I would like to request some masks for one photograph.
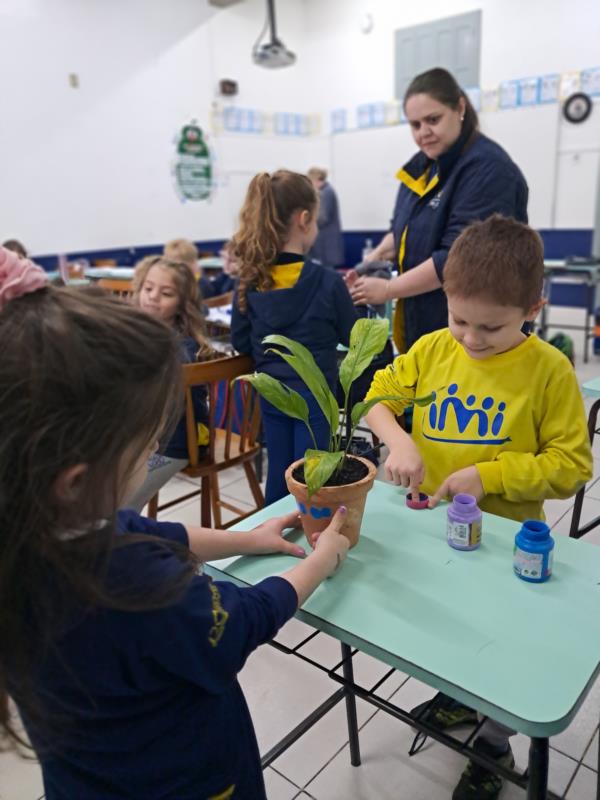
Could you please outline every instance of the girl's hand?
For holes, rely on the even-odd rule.
[[[442,499],[451,498],[460,493],[472,495],[478,501],[483,497],[485,493],[479,473],[475,466],[471,466],[457,471],[452,474],[443,482],[434,495],[430,497],[429,507],[434,508]]]
[[[414,496],[418,497],[419,489],[425,478],[425,467],[418,449],[412,440],[408,439],[399,447],[393,448],[385,462],[385,474],[387,479],[396,484],[405,487]]]
[[[360,277],[354,283],[350,289],[351,296],[355,304],[360,305],[366,304],[375,305],[379,305],[385,303],[388,299],[388,294],[390,281],[384,278],[366,277]]]
[[[349,546],[349,541],[340,531],[344,523],[347,511],[345,506],[340,506],[334,515],[329,525],[321,532],[313,538],[314,552],[320,556],[324,556],[329,567],[327,571],[327,577],[330,577],[339,567],[346,557]]]
[[[288,514],[273,518],[253,528],[247,536],[248,547],[243,549],[245,554],[257,554],[282,553],[302,558],[306,555],[304,548],[292,542],[286,540],[283,536],[283,530],[300,527],[300,518],[298,512],[292,512]]]

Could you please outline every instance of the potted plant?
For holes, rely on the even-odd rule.
[[[387,319],[371,319],[361,318],[352,327],[348,352],[340,364],[339,379],[344,395],[344,405],[341,409],[324,376],[309,350],[301,344],[284,336],[275,334],[264,338],[262,343],[271,346],[269,350],[284,359],[296,372],[311,392],[329,423],[331,432],[328,450],[308,449],[303,458],[291,464],[286,471],[286,481],[290,492],[296,499],[306,537],[311,544],[314,533],[323,530],[338,507],[345,504],[347,510],[346,521],[342,530],[349,540],[351,548],[357,543],[367,494],[373,484],[377,470],[372,462],[348,452],[354,431],[363,416],[377,403],[383,400],[407,399],[418,405],[427,405],[433,400],[434,394],[421,398],[410,398],[399,395],[386,395],[358,402],[349,408],[351,386],[370,364],[373,358],[383,350],[387,341],[389,325]],[[254,373],[237,379],[250,381],[259,394],[284,414],[304,421],[314,442],[314,436],[310,427],[308,406],[303,397],[280,381],[265,373]],[[342,436],[347,430],[346,445],[342,450]]]

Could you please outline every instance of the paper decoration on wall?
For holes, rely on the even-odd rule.
[[[347,128],[347,114],[346,109],[336,109],[331,112],[331,129],[332,133],[337,133],[345,131]]]
[[[588,69],[581,71],[581,91],[590,96],[596,96],[600,95],[600,67]]]
[[[538,77],[522,78],[518,82],[519,89],[518,98],[518,104],[521,106],[529,106],[536,105],[539,100],[539,92],[540,80]]]
[[[372,109],[371,104],[363,104],[358,106],[357,111],[357,124],[359,128],[366,128],[371,126],[371,113]]]
[[[465,89],[465,91],[472,105],[478,113],[481,109],[481,91],[479,87],[472,87]]]
[[[397,101],[393,101],[385,104],[384,121],[386,125],[395,125],[400,123],[401,117],[401,103]]]
[[[493,112],[498,110],[499,102],[499,90],[495,88],[493,89],[486,89],[481,91],[481,107],[483,112]]]
[[[212,182],[212,170],[210,152],[203,138],[203,132],[194,119],[190,124],[183,126],[177,142],[177,156],[175,164],[175,173],[177,188],[182,199],[197,200],[204,200],[210,197]]]
[[[558,74],[552,74],[540,77],[539,98],[539,102],[543,104],[557,102],[559,97],[560,75]]]
[[[499,106],[503,109],[514,108],[518,105],[519,89],[519,83],[515,79],[510,81],[506,81],[500,84],[499,91]]]
[[[559,94],[560,100],[565,100],[570,96],[580,90],[580,71],[570,71],[562,74],[560,79]]]

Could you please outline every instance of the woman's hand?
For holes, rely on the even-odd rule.
[[[418,498],[419,488],[425,477],[425,466],[417,446],[408,438],[401,446],[390,449],[390,453],[385,462],[385,470],[386,478],[396,484],[408,488],[409,493]]]
[[[390,281],[384,278],[366,277],[359,277],[350,288],[350,293],[353,300],[356,305],[362,305],[366,304],[373,305],[379,305],[384,303],[389,299],[388,295],[390,286]]]
[[[479,473],[475,466],[471,466],[457,471],[450,475],[430,498],[429,507],[434,508],[442,499],[453,498],[456,494],[463,493],[471,495],[478,501],[483,497],[485,493]]]
[[[298,512],[292,512],[286,515],[275,517],[253,528],[246,536],[248,547],[243,549],[245,554],[257,554],[282,553],[302,558],[306,555],[304,548],[287,540],[282,536],[285,529],[300,527],[300,518]]]

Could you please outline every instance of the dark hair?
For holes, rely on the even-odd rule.
[[[485,220],[474,222],[464,229],[451,247],[443,273],[443,288],[448,296],[454,295],[462,298],[481,297],[504,306],[516,306],[528,312],[542,297],[544,270],[543,244],[539,235],[528,226],[513,219],[494,214]]]
[[[179,301],[179,305],[174,322],[174,327],[181,336],[193,338],[198,345],[197,360],[208,360],[215,356],[215,352],[208,340],[205,322],[199,308],[201,298],[197,280],[189,265],[182,261],[174,261],[162,256],[147,256],[136,264],[133,282],[133,304],[139,307],[139,296],[149,272],[155,266],[160,267],[170,272],[174,281]]]
[[[318,202],[318,196],[309,178],[305,175],[286,170],[278,170],[272,174],[260,173],[251,180],[240,215],[240,228],[232,239],[235,256],[240,262],[238,294],[238,303],[241,311],[246,311],[246,295],[248,288],[253,287],[264,291],[272,288],[273,282],[270,269],[275,263],[278,254],[282,249],[294,211],[305,210],[315,214]]]
[[[404,95],[403,104],[405,108],[408,98],[418,94],[425,94],[453,110],[457,111],[461,97],[465,102],[465,111],[462,130],[469,136],[478,129],[479,123],[477,113],[465,92],[461,88],[451,73],[440,67],[431,69],[416,76],[409,85]]]
[[[27,258],[28,254],[26,249],[22,243],[18,240],[14,239],[10,239],[5,241],[1,246],[5,248],[14,252],[21,258]]]
[[[112,548],[131,544],[141,537],[115,533],[115,511],[122,501],[123,479],[166,424],[174,424],[181,412],[182,391],[178,344],[172,331],[161,322],[98,289],[57,288],[50,286],[9,301],[0,313],[0,735],[23,743],[11,722],[8,700],[9,692],[44,744],[53,742],[59,727],[56,709],[50,710],[36,689],[34,675],[44,655],[54,652],[61,630],[75,610],[104,607],[134,610],[164,607],[181,594],[195,573],[193,557],[184,547],[177,550],[184,563],[176,578],[162,585],[110,590],[105,581]],[[57,481],[70,467],[85,465],[75,497],[68,499],[57,489]]]

